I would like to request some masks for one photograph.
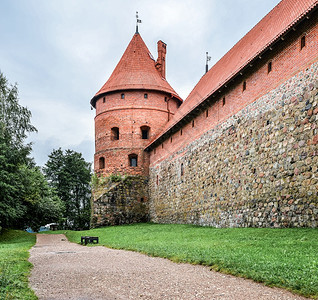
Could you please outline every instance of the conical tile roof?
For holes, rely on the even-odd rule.
[[[182,100],[179,96],[164,78],[159,73],[155,66],[155,61],[153,57],[144,42],[139,33],[135,33],[123,55],[110,77],[107,81],[91,100],[91,104],[95,107],[96,100],[100,96],[110,92],[123,90],[138,89],[154,90],[167,92],[177,99]]]

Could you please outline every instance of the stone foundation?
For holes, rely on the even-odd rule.
[[[150,217],[152,221],[162,223],[185,223],[223,227],[318,227],[318,221],[318,74],[318,62],[294,76],[287,81],[243,109],[238,113],[217,126],[197,139],[150,168]],[[183,174],[181,174],[181,164],[183,169]]]
[[[148,213],[148,179],[143,176],[128,176],[112,175],[108,177],[100,177],[97,183],[93,189],[93,206],[91,227],[126,224],[141,222],[147,222],[149,218]]]

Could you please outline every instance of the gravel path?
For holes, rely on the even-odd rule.
[[[149,257],[145,255],[129,251],[115,250],[100,246],[96,247],[87,247],[68,242],[64,235],[48,235],[42,234],[37,236],[37,243],[30,251],[31,255],[29,260],[34,266],[30,279],[30,285],[40,299],[56,299],[60,300],[69,299],[83,300],[94,299],[183,299],[187,300],[194,299],[238,299],[305,299],[280,289],[273,289],[251,281],[211,271],[207,267],[184,264],[177,264],[165,259]]]

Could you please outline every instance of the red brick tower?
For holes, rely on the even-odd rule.
[[[91,100],[91,105],[96,108],[95,127],[95,148],[94,167],[95,173],[107,176],[111,174],[148,175],[149,161],[148,153],[143,150],[151,139],[155,138],[163,127],[175,112],[182,101],[181,99],[165,79],[165,66],[166,44],[161,41],[158,42],[158,58],[156,62],[138,32],[136,32],[123,55],[109,79]]]

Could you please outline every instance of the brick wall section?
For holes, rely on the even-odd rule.
[[[150,169],[150,216],[152,221],[163,223],[186,223],[224,227],[243,227],[247,226],[266,227],[318,227],[318,104],[318,63],[316,62],[244,108],[200,137],[176,151],[170,153],[169,157],[159,163],[153,164]],[[185,175],[181,176],[181,164],[183,165]]]
[[[182,128],[182,136],[180,130],[172,136],[172,143],[170,138],[156,148],[156,150],[151,152],[150,165],[154,166],[161,161],[167,158],[173,153],[183,148],[185,144],[190,143],[198,138],[204,133],[225,121],[248,105],[252,103],[296,74],[301,70],[304,70],[314,62],[317,61],[318,37],[318,13],[315,13],[308,22],[298,27],[296,31],[289,34],[288,38],[276,45],[271,52],[261,58],[258,63],[251,67],[249,72],[245,73],[241,76],[241,80],[236,80],[232,85],[227,87],[222,94],[214,98],[212,104],[207,105],[208,117],[206,117],[206,111],[202,111],[200,115],[194,119],[194,127],[192,127],[192,121]],[[300,39],[306,33],[306,46],[300,50]],[[272,71],[268,74],[268,62],[272,62]],[[246,89],[243,93],[243,82],[246,81]],[[201,99],[200,94],[193,98]],[[225,98],[225,104],[223,107],[223,98]]]
[[[169,99],[169,94],[155,91],[139,90],[127,90],[108,94],[98,99],[96,103],[95,132],[95,151],[94,168],[96,173],[102,173],[105,175],[115,174],[148,175],[149,159],[149,154],[143,151],[143,150],[151,138],[158,134],[164,125],[177,109],[177,103],[175,99]],[[138,167],[130,167],[128,155],[133,154],[138,155]],[[150,128],[149,135],[149,139],[142,139],[141,130],[142,125]],[[111,136],[111,129],[114,127],[119,128],[119,140],[114,140]],[[100,169],[99,162],[100,157],[104,157],[105,161],[105,168]],[[124,99],[121,99],[121,94],[125,94]],[[143,97],[146,92],[147,98]]]

